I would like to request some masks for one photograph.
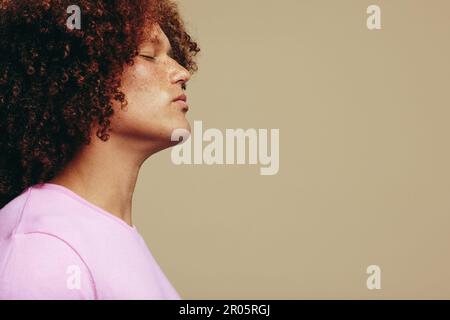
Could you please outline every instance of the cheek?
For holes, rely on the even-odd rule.
[[[142,111],[151,109],[155,111],[157,109],[168,103],[170,98],[167,89],[164,85],[164,75],[155,68],[151,68],[140,63],[136,63],[124,74],[123,83],[123,90],[127,97],[128,102],[130,106],[134,106]]]
[[[144,92],[149,91],[152,87],[151,85],[154,81],[154,75],[149,68],[144,66],[141,64],[136,63],[136,64],[128,68],[124,73],[122,81],[122,88],[125,93],[130,93],[144,91]]]
[[[117,110],[116,123],[116,133],[145,137],[149,138],[154,137],[164,138],[169,140],[173,130],[176,128],[182,128],[190,131],[190,127],[183,113],[172,104],[173,94],[171,91],[171,85],[169,81],[165,70],[154,65],[136,62],[134,65],[125,70],[122,79],[122,85],[121,89],[124,93],[128,102],[126,110]]]
[[[135,88],[136,86],[136,91],[146,91],[150,87],[150,83],[154,82],[154,74],[146,67],[141,64],[138,64],[134,69],[132,80],[132,84]]]

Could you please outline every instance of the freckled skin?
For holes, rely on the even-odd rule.
[[[173,130],[180,128],[190,131],[191,127],[181,106],[172,100],[184,93],[182,87],[190,78],[190,73],[173,59],[169,56],[170,44],[167,37],[157,24],[149,33],[150,37],[142,43],[139,49],[139,54],[134,60],[134,65],[126,66],[122,78],[122,85],[121,90],[125,93],[128,103],[126,108],[121,111],[119,103],[114,104],[115,114],[112,121],[112,135],[118,136],[130,143],[143,143],[150,142],[161,150],[176,144],[170,140]],[[154,59],[150,59],[143,56],[154,57]]]

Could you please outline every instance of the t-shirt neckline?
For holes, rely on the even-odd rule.
[[[52,183],[46,182],[48,183],[37,184],[39,185],[32,186],[32,188],[47,189],[59,191],[73,199],[87,206],[93,210],[110,219],[120,224],[126,228],[131,231],[137,232],[137,228],[134,224],[131,226],[127,223],[125,221],[104,209],[90,202],[76,193],[70,189],[64,186],[58,184]]]

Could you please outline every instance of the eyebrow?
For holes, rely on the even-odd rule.
[[[172,47],[170,45],[170,47],[167,54],[168,54],[168,56],[174,59],[175,58],[174,55],[174,51]]]
[[[163,45],[163,41],[159,38],[160,37],[154,36],[150,38],[149,41],[155,44],[160,47],[164,46]],[[174,58],[174,52],[172,47],[170,43],[169,44],[169,48],[167,52],[167,53],[169,57]]]

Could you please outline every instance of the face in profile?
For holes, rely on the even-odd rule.
[[[121,110],[119,103],[115,104],[115,114],[112,120],[112,136],[117,135],[129,142],[150,143],[157,146],[161,149],[168,147],[177,143],[171,141],[172,132],[177,129],[191,130],[190,125],[186,117],[188,109],[187,98],[184,92],[185,84],[190,80],[190,72],[171,57],[171,43],[158,24],[149,30],[147,37],[138,48],[139,54],[135,57],[133,65],[126,65],[121,80],[121,90],[125,95],[128,103],[125,109]]]

